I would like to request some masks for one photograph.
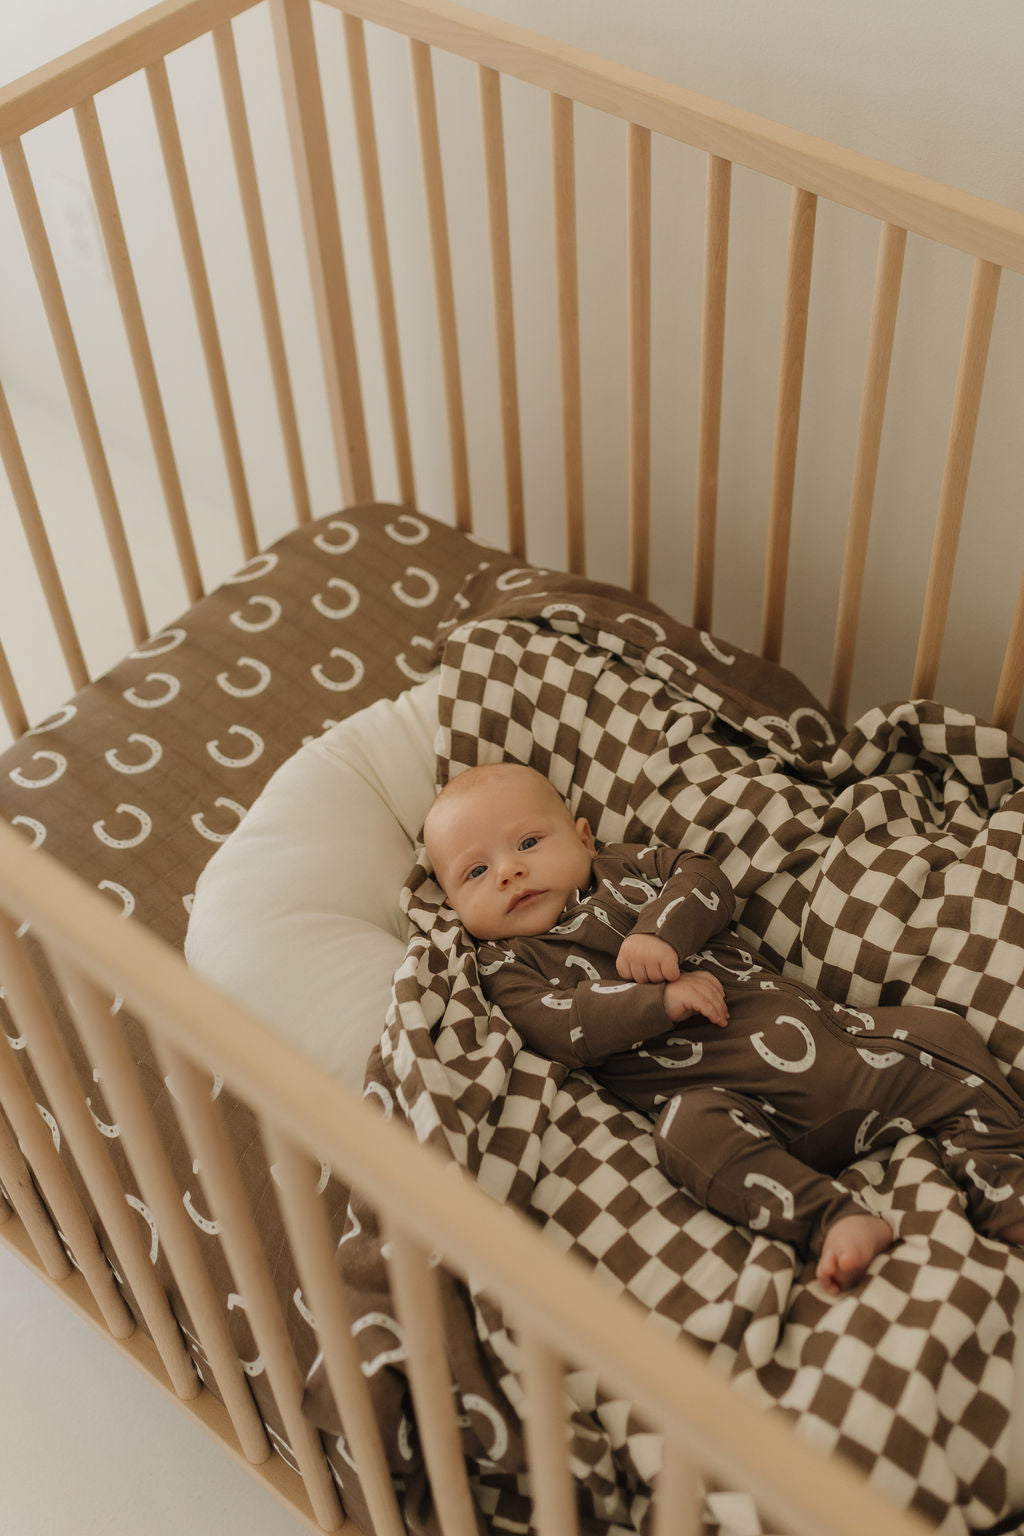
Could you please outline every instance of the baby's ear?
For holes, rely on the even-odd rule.
[[[595,843],[593,834],[589,824],[586,818],[578,818],[575,824],[577,833],[586,848],[591,852],[595,852]]]

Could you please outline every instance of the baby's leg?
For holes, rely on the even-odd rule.
[[[710,1087],[693,1087],[674,1096],[665,1107],[654,1131],[659,1158],[667,1173],[706,1207],[741,1225],[791,1243],[804,1252],[824,1253],[831,1233],[846,1221],[878,1221],[849,1189],[792,1156],[774,1133],[770,1114],[741,1095]],[[893,1240],[887,1222],[873,1228],[876,1247],[860,1262],[856,1256],[865,1250],[863,1239],[854,1242],[854,1228],[846,1228],[845,1240],[832,1246],[826,1270],[826,1289],[838,1290],[856,1282],[873,1257]]]
[[[860,1212],[838,1218],[825,1232],[816,1277],[826,1291],[834,1295],[851,1288],[862,1278],[872,1260],[893,1243],[893,1233],[888,1221],[877,1215]]]

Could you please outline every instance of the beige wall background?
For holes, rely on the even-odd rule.
[[[839,143],[1020,208],[1024,203],[1019,61],[1024,55],[1024,11],[1016,0],[992,0],[982,8],[952,0],[717,0],[715,6],[684,0],[478,0],[474,10],[537,30]],[[853,710],[908,692],[971,271],[970,259],[909,241]],[[844,209],[821,207],[818,220],[784,660],[819,690],[827,688],[831,606],[837,591],[878,231]],[[789,189],[735,172],[715,632],[741,645],[758,646]],[[214,512],[228,496],[195,330],[181,319],[189,300],[144,89],[136,80],[105,93],[99,108],[202,561],[211,578],[236,558],[230,539],[214,533]],[[151,514],[158,501],[111,283],[99,250],[74,125],[59,121],[26,143],[57,257],[153,621],[165,623],[185,606],[169,549]],[[958,707],[987,712],[1022,566],[1024,281],[1004,276],[939,692]],[[653,597],[685,618],[689,613],[704,158],[678,145],[655,144]],[[590,547],[594,575],[623,580],[622,510],[625,504],[626,168],[624,127],[579,110],[577,132],[587,502],[605,531]],[[290,502],[239,212],[221,180],[230,168],[211,48],[196,44],[171,60],[171,73],[258,526],[268,536],[287,527]],[[0,364],[45,513],[67,526],[62,568],[95,665],[108,665],[126,648],[122,623],[100,588],[100,563],[85,557],[97,516],[6,188],[0,179]],[[514,238],[516,317],[531,557],[563,563],[547,99],[514,81],[504,91]],[[386,33],[370,34],[370,53],[409,391],[419,506],[446,517],[451,496],[414,121],[405,48]],[[459,61],[437,59],[467,413],[478,447],[470,465],[479,531],[498,535],[504,511],[476,72]],[[260,12],[235,23],[315,511],[329,513],[341,498],[330,440],[267,20]],[[0,79],[10,79],[141,9],[127,0],[37,0],[0,13]],[[39,601],[11,512],[0,497],[0,615],[12,664],[27,675],[30,713],[63,697],[59,661],[29,627]],[[349,113],[341,19],[325,10],[317,24],[352,287],[368,296],[369,262]],[[355,312],[379,496],[396,496],[373,301],[365,296]]]

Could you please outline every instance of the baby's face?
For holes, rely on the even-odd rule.
[[[469,932],[480,940],[541,934],[556,925],[569,899],[589,884],[594,845],[587,821],[576,821],[547,780],[529,768],[502,764],[491,770],[477,770],[473,785],[437,802],[427,820],[426,841],[437,876],[452,906]]]

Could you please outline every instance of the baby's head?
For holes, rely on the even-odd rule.
[[[513,762],[469,768],[448,783],[432,805],[424,826],[424,842],[440,885],[468,932],[479,940],[541,934],[556,925],[573,893],[588,887],[595,846],[587,820],[575,819],[550,782],[534,769]]]

